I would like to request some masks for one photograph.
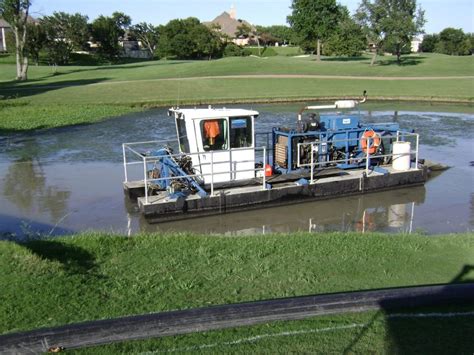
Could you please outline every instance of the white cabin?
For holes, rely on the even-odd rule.
[[[199,108],[187,109],[171,108],[168,116],[172,116],[175,120],[180,153],[190,154],[194,168],[197,174],[204,174],[203,180],[205,184],[251,179],[255,177],[255,144],[254,123],[259,114],[257,111],[238,109],[219,109],[210,107],[206,109]]]

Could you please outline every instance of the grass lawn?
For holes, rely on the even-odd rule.
[[[331,234],[300,234],[245,237],[216,237],[181,235],[143,235],[130,238],[91,233],[77,236],[33,241],[22,244],[5,241],[0,242],[0,333],[4,333],[81,321],[220,304],[323,293],[389,287],[467,281],[459,278],[459,273],[474,260],[474,234],[437,237],[374,234],[368,235],[335,233]]]
[[[310,353],[333,354],[353,353],[360,354],[441,354],[451,353],[471,355],[474,350],[472,339],[474,332],[474,307],[454,306],[450,308],[431,308],[401,313],[369,312],[353,314],[325,316],[299,321],[274,322],[262,325],[245,327],[140,341],[134,341],[72,351],[72,353],[85,354],[138,353],[187,352],[236,353],[281,353]],[[457,313],[458,317],[444,317],[439,314]],[[419,317],[420,312],[425,316]]]
[[[56,127],[71,124],[94,122],[103,118],[140,110],[144,107],[193,104],[226,103],[269,101],[314,100],[318,98],[360,95],[363,90],[368,90],[370,97],[418,100],[466,100],[472,102],[474,95],[474,79],[461,77],[474,75],[474,57],[456,57],[432,54],[407,56],[403,66],[396,65],[393,57],[383,57],[378,66],[370,67],[368,56],[353,60],[328,58],[319,64],[312,58],[294,58],[278,56],[265,59],[249,57],[245,58],[228,58],[212,61],[153,61],[116,65],[94,66],[75,66],[59,67],[55,73],[49,66],[30,66],[29,82],[21,83],[11,81],[15,74],[14,64],[1,64],[8,60],[0,57],[0,99],[0,131],[4,132]],[[321,75],[358,76],[363,78],[341,78],[337,79],[321,78],[222,78],[231,75]],[[459,76],[460,78],[429,80],[369,80],[374,77],[427,77]]]

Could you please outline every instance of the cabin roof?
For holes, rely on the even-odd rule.
[[[200,119],[213,118],[236,117],[245,117],[252,116],[256,117],[260,114],[256,111],[252,110],[241,109],[235,108],[230,109],[226,108],[197,108],[193,109],[171,109],[169,111],[184,115],[184,119]]]

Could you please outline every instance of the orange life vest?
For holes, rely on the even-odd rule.
[[[208,120],[204,122],[204,127],[205,137],[208,138],[212,138],[212,139],[220,135],[220,130],[219,125],[217,120]]]

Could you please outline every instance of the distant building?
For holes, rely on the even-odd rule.
[[[411,43],[411,51],[412,53],[416,53],[419,52],[420,46],[423,40],[423,35],[422,35],[418,37],[413,37]]]
[[[234,8],[233,4],[229,12],[224,11],[221,15],[218,16],[213,20],[209,22],[204,22],[204,24],[210,27],[215,26],[220,27],[219,31],[223,34],[230,38],[235,44],[240,45],[246,45],[250,43],[251,38],[244,36],[237,37],[236,32],[238,31],[238,27],[244,25],[248,26],[253,31],[255,31],[255,27],[248,22],[241,19],[237,19],[237,15],[235,7]]]
[[[0,18],[0,52],[6,52],[7,50],[6,36],[7,32],[11,31],[11,27],[9,23],[4,20],[5,19]]]

